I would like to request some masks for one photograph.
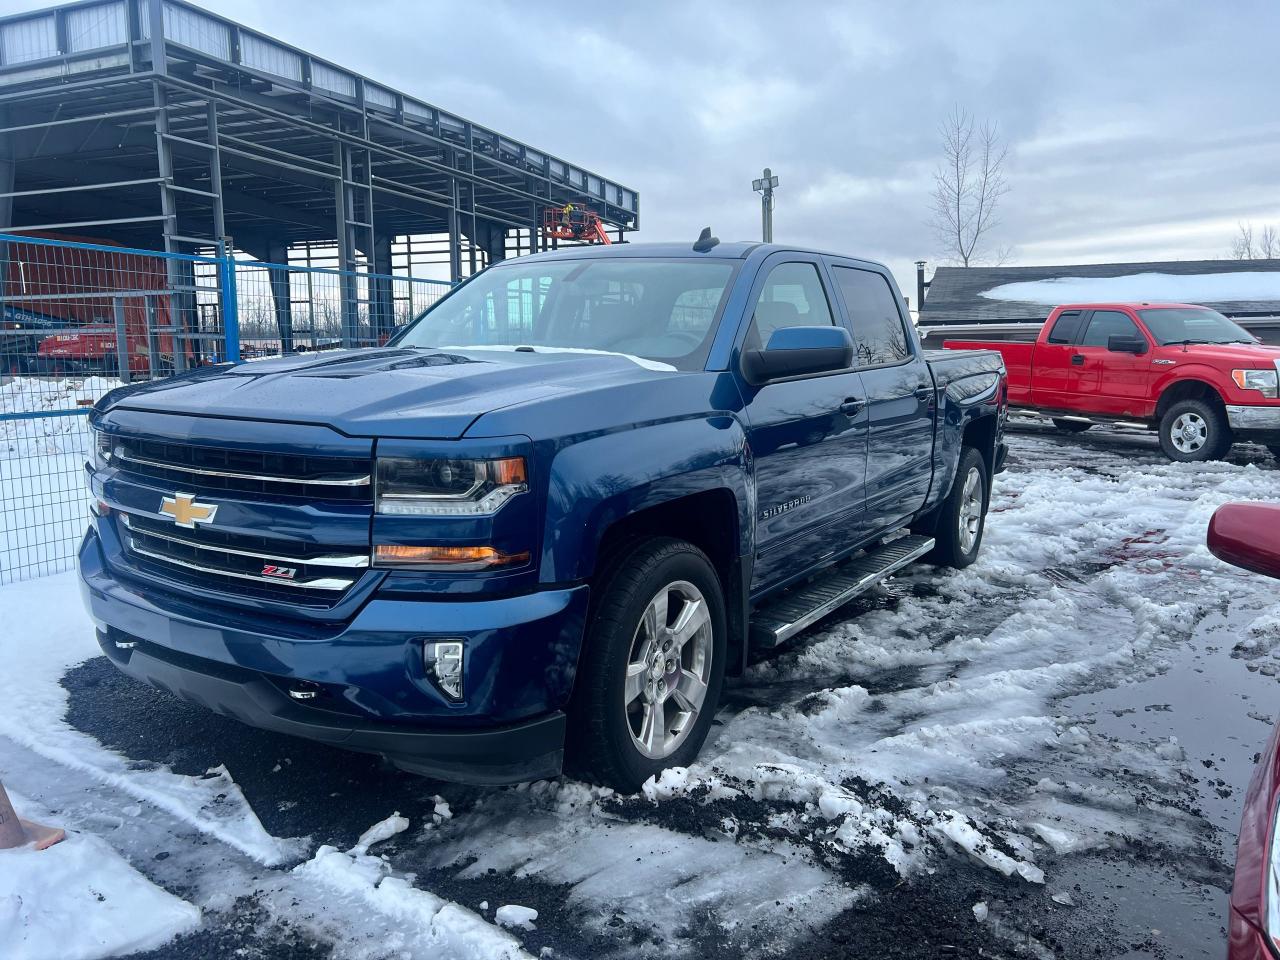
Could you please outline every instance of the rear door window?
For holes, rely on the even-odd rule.
[[[871,271],[833,265],[832,271],[844,300],[853,327],[856,364],[861,367],[899,363],[912,357],[909,337],[894,294],[887,281],[882,275]]]
[[[1079,334],[1082,317],[1081,311],[1069,311],[1063,313],[1057,318],[1046,341],[1053,344],[1071,344],[1075,342]]]

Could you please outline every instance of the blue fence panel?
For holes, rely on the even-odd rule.
[[[222,249],[205,256],[165,253],[104,244],[0,234],[0,584],[70,568],[86,522],[88,505],[81,472],[90,442],[86,416],[95,401],[120,384],[162,377],[229,360],[251,360],[286,353],[378,345],[449,291],[448,282],[246,260]]]

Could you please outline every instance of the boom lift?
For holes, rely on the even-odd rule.
[[[567,213],[565,207],[547,207],[543,209],[542,222],[542,230],[544,238],[592,243],[612,244],[611,240],[605,231],[599,215],[587,208],[574,204]]]

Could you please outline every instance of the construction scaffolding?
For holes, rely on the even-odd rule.
[[[341,275],[391,275],[398,264],[421,276],[420,264],[437,264],[440,279],[458,280],[501,258],[559,243],[542,231],[542,210],[570,203],[593,211],[617,241],[638,227],[639,201],[634,190],[181,0],[91,0],[0,18],[0,232],[65,235],[176,254],[199,255],[230,248],[265,262],[288,264],[319,249]],[[372,314],[390,313],[386,283],[367,283]],[[351,311],[362,305],[354,288],[340,299]],[[288,292],[281,289],[279,309],[288,311]],[[172,277],[175,289],[190,278]]]

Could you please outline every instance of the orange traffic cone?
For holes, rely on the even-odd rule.
[[[65,839],[65,830],[20,819],[17,815],[1,782],[0,785],[0,850],[22,846],[32,842],[37,850],[43,850]]]

